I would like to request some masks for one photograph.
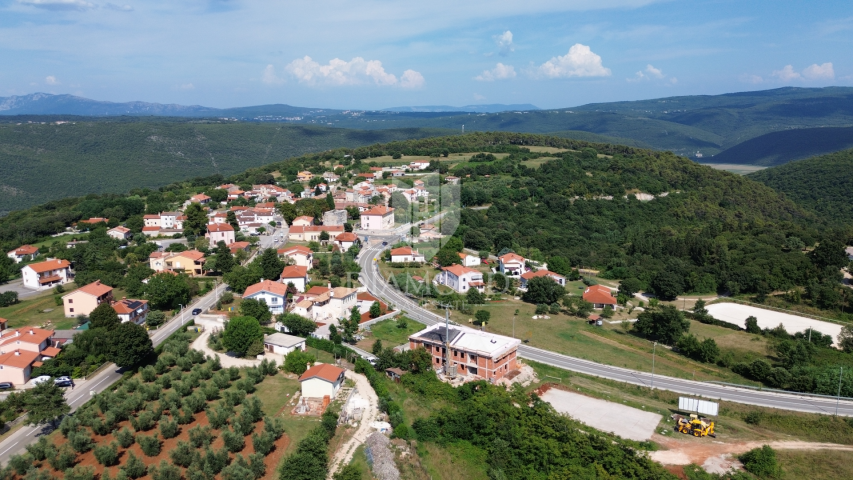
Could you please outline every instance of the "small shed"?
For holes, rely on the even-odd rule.
[[[399,383],[399,382],[401,378],[404,373],[401,369],[397,368],[387,368],[385,371],[387,376],[394,380],[394,381]]]
[[[299,379],[301,384],[302,396],[309,398],[321,398],[328,396],[333,399],[339,390],[344,378],[344,370],[331,364],[321,364],[315,365],[307,370]]]
[[[268,352],[277,354],[286,355],[295,350],[305,350],[305,339],[303,338],[281,333],[277,333],[269,335],[265,335],[264,340],[264,349]]]

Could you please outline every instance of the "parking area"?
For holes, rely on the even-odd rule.
[[[645,411],[616,403],[594,398],[579,394],[552,388],[541,395],[542,399],[552,405],[558,412],[566,414],[596,429],[612,433],[631,440],[642,441],[650,439],[663,417],[658,414]]]
[[[815,331],[832,336],[836,341],[841,330],[840,325],[785,313],[773,311],[755,307],[733,303],[717,303],[706,307],[710,315],[717,319],[745,327],[746,318],[754,315],[760,328],[765,329],[771,329],[776,327],[781,323],[788,333],[801,332],[811,328]]]

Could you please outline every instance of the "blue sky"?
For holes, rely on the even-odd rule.
[[[0,97],[36,92],[69,93],[105,101],[144,101],[226,107],[276,103],[315,107],[370,109],[406,105],[460,105],[484,103],[531,103],[543,108],[569,107],[588,103],[801,86],[853,85],[853,5],[848,1],[742,1],[569,0],[483,1],[321,0],[280,2],[240,0],[0,0]]]

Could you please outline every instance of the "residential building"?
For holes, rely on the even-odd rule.
[[[47,350],[52,348],[52,338],[55,331],[34,327],[23,327],[18,329],[4,330],[0,331],[0,354],[4,354],[11,351],[16,350],[34,352],[40,354],[45,351],[47,351],[45,356],[54,357],[59,353],[55,350]]]
[[[149,267],[156,272],[161,272],[166,271],[178,273],[185,273],[191,276],[199,276],[204,275],[205,254],[197,250],[190,250],[182,252],[152,252],[149,256]]]
[[[242,298],[245,299],[263,300],[272,314],[277,315],[285,312],[287,301],[287,285],[277,282],[269,280],[263,280],[246,288]]]
[[[304,292],[309,279],[308,280],[307,268],[303,266],[298,266],[292,265],[284,268],[280,278],[281,283],[285,285],[292,283],[299,292]]]
[[[335,238],[334,242],[342,252],[346,252],[354,245],[359,242],[358,236],[351,232],[345,232],[340,234]]]
[[[461,252],[457,254],[459,255],[462,266],[469,267],[477,266],[481,264],[481,260],[478,256],[472,255],[465,253]]]
[[[339,234],[344,233],[344,226],[339,226],[312,225],[310,226],[294,226],[289,229],[288,238],[291,241],[299,241],[303,242],[320,241],[321,232],[326,232],[329,236],[329,241],[334,241]]]
[[[227,246],[235,242],[235,233],[234,228],[229,224],[225,223],[223,224],[209,224],[207,227],[208,233],[205,235],[210,239],[210,248],[215,248],[220,241],[224,242]]]
[[[541,277],[547,277],[551,279],[557,283],[561,286],[565,287],[566,283],[566,278],[563,276],[545,269],[541,269],[536,271],[528,271],[521,275],[520,279],[521,287],[523,288],[527,288],[527,284],[532,278]]]
[[[62,296],[65,317],[70,318],[76,317],[82,315],[89,315],[96,307],[102,303],[110,304],[113,300],[112,292],[113,288],[104,284],[97,280],[74,291]]]
[[[109,218],[97,217],[91,217],[91,218],[83,220],[79,220],[77,224],[82,224],[90,226],[95,225],[99,223],[105,223],[105,224],[109,222]]]
[[[19,263],[23,261],[29,261],[34,259],[38,254],[38,248],[30,245],[23,245],[8,252],[7,257],[12,259],[15,263]]]
[[[435,276],[434,283],[447,286],[460,293],[465,293],[471,288],[475,288],[482,293],[485,289],[482,273],[472,269],[455,264],[446,267],[442,267],[442,272]]]
[[[426,170],[429,166],[430,163],[426,161],[412,161],[408,166],[410,170]]]
[[[251,245],[249,242],[243,241],[238,241],[228,245],[229,249],[233,255],[238,251],[242,250],[246,252],[250,252]]]
[[[208,196],[202,193],[203,194],[198,194],[193,196],[190,198],[190,202],[194,203],[198,203],[204,205],[208,204],[211,200],[212,199]]]
[[[303,182],[307,182],[313,179],[314,175],[311,172],[307,171],[301,171],[303,172],[298,172],[297,177],[297,181]]]
[[[332,172],[325,172],[323,175],[324,180],[325,180],[330,183],[339,181],[340,180],[340,176]]]
[[[123,298],[121,300],[112,303],[112,306],[118,315],[121,322],[130,322],[141,325],[146,321],[149,310],[148,300],[131,299]]]
[[[282,355],[286,355],[295,350],[299,350],[304,351],[306,348],[304,338],[294,336],[283,333],[275,333],[273,334],[264,336],[264,349],[268,352]]]
[[[446,176],[445,179],[446,183],[453,185],[458,185],[460,180],[459,177],[453,176]]]
[[[23,285],[28,288],[35,289],[44,289],[51,288],[57,285],[68,283],[72,280],[72,274],[70,268],[70,263],[66,260],[61,260],[53,259],[42,262],[35,263],[24,266],[21,270]]]
[[[391,250],[391,263],[407,263],[416,262],[421,263],[425,262],[424,255],[415,250],[407,246],[394,249]]]
[[[348,219],[348,215],[346,209],[335,209],[324,212],[322,221],[323,225],[330,226],[342,226],[346,223]]]
[[[291,226],[299,226],[303,227],[308,226],[312,226],[315,218],[308,216],[298,216],[291,222]]]
[[[294,261],[294,265],[304,267],[309,271],[313,265],[313,252],[310,248],[300,245],[296,245],[294,246],[286,247],[278,250],[278,254]]]
[[[602,309],[608,306],[615,307],[617,303],[616,298],[612,296],[611,290],[607,287],[602,285],[592,285],[585,290],[582,297],[585,301],[592,303],[594,308],[598,309]]]
[[[365,212],[361,213],[360,217],[362,230],[388,230],[394,228],[394,209],[386,206],[376,206]]]
[[[314,298],[312,309],[312,320],[330,323],[334,323],[337,319],[344,318],[348,318],[352,309],[357,303],[357,290],[343,287],[330,288],[326,293],[321,294]]]
[[[328,396],[330,399],[334,399],[338,392],[344,380],[344,370],[331,364],[327,364],[319,363],[308,369],[300,376],[299,380],[301,384],[301,393],[303,397],[310,398],[323,398]]]
[[[34,363],[36,363],[41,357],[40,353],[24,350],[12,350],[0,355],[0,382],[9,382],[16,386],[21,386],[27,383],[30,379]]]
[[[499,380],[511,372],[518,369],[517,358],[517,350],[521,340],[492,333],[461,326],[453,326],[448,329],[442,324],[437,324],[414,334],[409,337],[409,345],[411,349],[423,347],[433,356],[433,369],[446,374],[448,358],[457,375],[474,377],[494,381]]]
[[[522,257],[514,253],[508,253],[499,257],[499,272],[508,276],[517,277],[524,273],[526,269],[525,265],[527,261]]]
[[[131,236],[131,230],[123,226],[117,226],[107,231],[107,234],[111,237],[120,240],[128,240]]]

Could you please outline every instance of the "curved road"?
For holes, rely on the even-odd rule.
[[[811,413],[836,414],[836,399],[788,394],[739,388],[656,375],[652,378],[650,373],[605,365],[521,344],[518,351],[520,357],[568,370],[636,385],[658,388],[683,394],[773,408]],[[421,307],[414,301],[387,283],[382,277],[374,261],[386,247],[380,244],[365,247],[359,255],[359,263],[362,270],[360,277],[371,293],[387,302],[405,310],[408,316],[427,325],[431,325],[445,321],[443,317]],[[837,411],[838,415],[853,416],[853,402],[841,400],[838,404]],[[380,236],[370,235],[371,240],[383,240],[390,244],[399,240],[400,234]],[[404,227],[396,231],[400,232],[406,231]]]

